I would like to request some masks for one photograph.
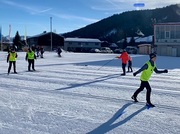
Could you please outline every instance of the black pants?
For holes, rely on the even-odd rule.
[[[128,61],[128,73],[129,71],[133,72],[132,67],[132,61]]]
[[[141,85],[140,86],[135,92],[133,96],[136,98],[138,94],[142,91],[143,91],[144,88],[148,89],[147,90],[146,95],[146,99],[147,103],[151,103],[150,98],[151,92],[151,88],[148,81],[141,81]]]
[[[61,52],[58,52],[58,56],[61,57]]]
[[[32,64],[32,69],[35,70],[34,65],[34,59],[28,59],[28,71],[32,70],[30,69],[31,67]]]
[[[9,61],[8,73],[10,73],[10,71],[13,63],[14,72],[15,74],[16,70],[16,61]]]
[[[122,66],[123,74],[126,74],[126,64],[122,63]]]

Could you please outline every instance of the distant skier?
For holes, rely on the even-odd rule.
[[[141,83],[140,87],[136,90],[131,98],[136,102],[138,102],[137,97],[140,92],[143,91],[144,87],[145,88],[147,89],[146,98],[147,103],[145,103],[149,106],[154,107],[156,106],[152,104],[150,98],[151,92],[151,88],[148,81],[149,81],[150,78],[154,70],[157,73],[168,73],[168,70],[166,69],[162,71],[159,71],[156,67],[155,60],[156,62],[156,54],[154,53],[152,53],[148,56],[150,56],[150,60],[145,63],[144,66],[142,66],[139,70],[132,74],[135,76],[141,72],[142,72],[141,77],[140,76]]]
[[[36,49],[36,56],[39,57],[40,46],[39,48],[39,45]]]
[[[13,63],[14,73],[16,73],[17,75],[16,68],[16,60],[18,56],[16,52],[15,53],[15,49],[12,48],[7,57],[7,64],[9,62],[8,72],[8,76],[9,74]]]
[[[128,71],[126,72],[133,72],[132,67],[132,58],[129,54],[128,67]]]
[[[62,51],[60,47],[58,47],[57,52],[59,57],[61,57],[61,55]]]
[[[36,57],[35,52],[31,50],[33,49],[29,48],[27,54],[26,52],[26,57],[25,58],[27,62],[28,60],[28,71],[31,71],[30,67],[31,69],[31,64],[32,66],[33,71],[36,71],[34,66]]]
[[[41,46],[40,51],[41,58],[45,58],[43,56],[44,52],[44,48],[42,47]]]
[[[126,64],[128,63],[129,57],[129,56],[125,49],[124,49],[121,55],[116,57],[117,58],[122,60],[122,67],[123,73],[120,75],[124,75],[122,76],[126,75]]]

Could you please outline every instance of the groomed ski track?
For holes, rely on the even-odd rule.
[[[61,59],[57,60],[54,53],[47,53],[44,59],[38,59],[36,66],[37,72],[26,72],[27,66],[23,58],[24,53],[19,53],[20,58],[17,64],[21,64],[21,68],[17,66],[18,74],[13,74],[7,75],[7,65],[1,61],[3,68],[0,72],[0,80],[1,84],[0,93],[0,103],[1,111],[0,124],[2,127],[0,133],[7,132],[7,128],[9,133],[13,132],[15,134],[25,133],[40,134],[55,134],[58,132],[62,134],[83,134],[88,133],[92,134],[96,133],[99,134],[103,133],[118,134],[122,133],[131,134],[176,134],[180,133],[180,102],[180,76],[175,74],[180,74],[180,69],[170,69],[168,74],[154,74],[150,80],[150,84],[152,88],[152,93],[151,98],[152,102],[157,107],[148,109],[145,106],[146,89],[138,95],[139,102],[137,103],[132,102],[131,97],[134,92],[140,85],[139,74],[135,78],[130,72],[125,76],[121,76],[121,62],[117,60],[112,63],[117,62],[119,66],[106,66],[99,69],[100,66],[90,65],[83,59],[76,64],[69,56],[76,58],[76,54],[65,53]],[[116,55],[109,55],[110,58]],[[138,66],[132,69],[137,70]]]

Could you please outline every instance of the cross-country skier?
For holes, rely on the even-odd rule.
[[[31,48],[29,48],[27,53],[26,54],[25,60],[28,61],[28,71],[31,71],[30,67],[31,69],[31,64],[32,66],[33,71],[35,71],[34,64],[35,64],[35,60],[33,60],[37,58],[36,57],[34,50],[33,52]]]
[[[40,54],[41,56],[39,57],[43,58],[44,50],[44,48],[42,46],[40,49]]]
[[[126,72],[133,72],[132,67],[132,58],[129,54],[128,67],[128,71]]]
[[[121,55],[116,57],[117,58],[122,60],[122,67],[123,73],[121,74],[122,76],[126,75],[126,64],[128,63],[129,57],[129,56],[125,49],[124,49]]]
[[[17,75],[16,68],[16,60],[18,55],[17,54],[15,51],[16,50],[12,48],[10,52],[8,53],[7,60],[7,64],[9,61],[8,74],[9,74],[13,63],[14,73],[16,73]]]
[[[148,56],[150,56],[150,60],[145,63],[144,66],[142,66],[139,70],[132,74],[135,76],[141,72],[142,72],[141,75],[140,79],[141,81],[140,87],[136,90],[131,98],[136,102],[138,102],[137,97],[140,92],[143,91],[144,88],[148,89],[147,90],[146,95],[146,99],[147,103],[145,103],[149,106],[154,107],[156,106],[152,104],[150,99],[151,91],[151,87],[148,81],[149,81],[150,78],[154,70],[156,74],[157,73],[168,73],[168,70],[166,69],[162,71],[159,71],[156,67],[155,60],[156,62],[156,54],[154,53],[152,53]]]
[[[57,52],[59,57],[61,57],[61,53],[62,51],[60,47],[58,47]]]

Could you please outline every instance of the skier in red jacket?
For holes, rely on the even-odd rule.
[[[122,67],[123,73],[121,74],[122,76],[126,75],[126,64],[127,64],[129,60],[129,56],[127,52],[125,51],[127,50],[123,50],[122,54],[119,56],[117,56],[117,58],[122,60]]]

